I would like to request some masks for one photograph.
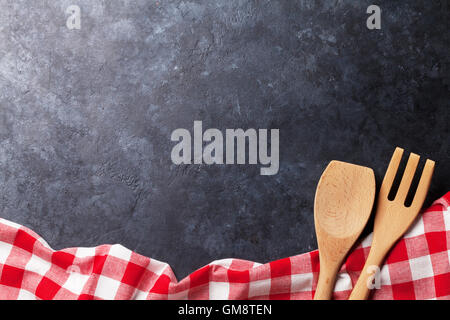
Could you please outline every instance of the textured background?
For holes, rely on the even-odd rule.
[[[0,0],[0,216],[31,227],[48,241],[53,248],[120,243],[139,253],[170,263],[179,278],[215,259],[234,257],[264,262],[316,249],[313,224],[313,199],[317,181],[328,162],[336,159],[373,167],[379,185],[395,145],[437,160],[437,166],[428,202],[449,191],[449,53],[448,10],[444,1],[377,1],[382,9],[382,30],[366,29],[366,9],[372,1],[230,1],[110,1],[90,0],[50,1]],[[203,120],[203,128],[280,128],[280,172],[273,176],[259,176],[259,166],[174,166],[170,159],[170,133],[177,128],[192,129],[194,120]],[[68,30],[65,9],[72,4],[81,6],[81,30]]]

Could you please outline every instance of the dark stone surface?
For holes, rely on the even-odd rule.
[[[444,1],[379,1],[382,11],[382,30],[366,29],[366,9],[372,1],[163,1],[106,1],[92,0],[48,1],[0,0],[0,216],[28,226],[45,238],[53,248],[120,243],[139,253],[170,263],[179,278],[215,259],[234,257],[264,262],[316,249],[313,225],[313,199],[317,181],[328,162],[335,159],[373,167],[379,185],[395,145],[438,161],[428,203],[449,190],[449,53],[448,10]],[[259,165],[201,166],[176,166],[171,163],[171,132],[178,127],[192,129],[194,120],[202,120],[204,128],[280,128],[280,171],[274,176],[259,176]],[[67,30],[65,9],[72,4],[81,6],[81,30]]]

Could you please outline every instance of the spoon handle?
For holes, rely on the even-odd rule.
[[[329,267],[325,265],[321,265],[320,270],[318,282],[314,297],[314,300],[331,300],[338,270],[338,267]]]

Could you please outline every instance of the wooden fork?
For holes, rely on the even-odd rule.
[[[427,194],[429,188],[435,165],[434,161],[427,159],[415,194],[412,203],[409,207],[405,207],[405,201],[409,191],[420,157],[412,152],[410,155],[401,182],[394,200],[389,200],[388,196],[396,175],[403,153],[403,149],[397,147],[390,162],[382,183],[379,194],[377,204],[372,243],[369,255],[359,278],[349,298],[351,300],[363,300],[368,298],[373,277],[373,270],[378,270],[386,255],[392,247],[402,236],[409,228],[421,209]]]

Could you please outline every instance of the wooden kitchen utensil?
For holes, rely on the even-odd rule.
[[[420,157],[412,152],[410,155],[401,182],[394,200],[389,200],[388,197],[402,157],[403,149],[396,148],[389,165],[382,183],[379,194],[377,204],[372,243],[369,255],[359,278],[350,296],[349,300],[362,300],[368,298],[370,291],[369,287],[373,278],[373,271],[378,270],[386,255],[394,244],[399,240],[412,224],[422,207],[429,188],[435,165],[434,161],[427,159],[416,191],[411,205],[406,208],[405,203]]]
[[[331,298],[335,283],[336,276],[348,252],[355,242],[364,228],[370,216],[375,196],[375,180],[373,170],[369,168],[338,161],[331,161],[323,173],[319,181],[315,196],[314,215],[316,234],[319,250],[320,268],[319,279],[314,298],[316,300],[325,300]]]

